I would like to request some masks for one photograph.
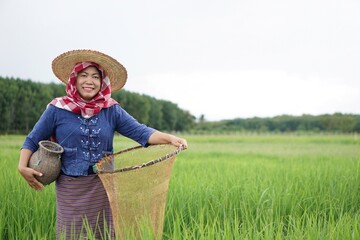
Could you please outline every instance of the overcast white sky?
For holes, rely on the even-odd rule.
[[[43,82],[57,82],[50,65],[53,58],[65,51],[76,49],[94,49],[108,54],[117,59],[127,68],[129,76],[125,89],[174,102],[197,117],[204,113],[206,119],[213,120],[254,117],[269,117],[282,114],[292,115],[334,113],[360,113],[360,0],[304,0],[300,1],[278,0],[142,0],[129,1],[113,0],[96,1],[92,0],[0,0],[0,76],[27,79]]]

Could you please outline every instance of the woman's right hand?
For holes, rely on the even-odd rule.
[[[27,182],[31,188],[33,188],[37,191],[38,191],[42,190],[43,186],[35,177],[36,176],[42,176],[42,173],[39,172],[33,169],[32,168],[19,166],[18,169],[20,173]]]

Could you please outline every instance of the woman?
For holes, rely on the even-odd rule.
[[[55,75],[66,84],[66,96],[53,99],[25,140],[21,150],[18,170],[32,188],[39,191],[43,188],[42,184],[36,180],[35,176],[39,176],[43,174],[28,167],[28,162],[33,152],[37,150],[39,141],[52,138],[63,147],[61,174],[56,181],[57,237],[76,238],[80,235],[86,236],[83,227],[83,221],[85,220],[97,237],[109,233],[114,236],[111,213],[108,200],[104,189],[97,175],[92,172],[92,166],[106,155],[113,153],[113,143],[114,131],[132,139],[142,145],[169,143],[178,146],[187,147],[186,140],[173,135],[164,133],[139,123],[124,110],[120,106],[111,96],[111,92],[121,89],[125,84],[127,77],[126,69],[116,60],[109,56],[96,51],[86,50],[75,50],[62,54],[53,60],[52,68]]]

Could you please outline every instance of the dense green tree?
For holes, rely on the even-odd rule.
[[[174,104],[170,102],[166,101],[161,101],[162,103],[162,113],[164,120],[163,128],[168,131],[176,129],[175,128],[177,119],[177,115],[176,110],[177,106]]]
[[[195,122],[196,118],[190,113],[191,112],[178,110],[178,115],[175,128],[176,131],[180,131],[181,132],[186,131],[190,129],[193,129],[195,125]]]
[[[126,106],[124,103],[123,107],[136,119],[140,122],[144,123],[146,124],[149,120],[150,102],[139,94],[135,93],[132,94],[127,96],[127,102]]]
[[[18,85],[16,84],[10,84],[10,79],[0,79],[0,133],[3,132],[8,132],[13,126],[13,121],[15,117],[15,112],[16,110],[15,105],[17,101],[16,94],[18,91]]]
[[[270,118],[261,118],[257,117],[244,119],[240,118],[231,120],[227,120],[208,122],[203,114],[196,123],[195,117],[189,112],[181,109],[175,104],[171,102],[163,100],[158,100],[149,96],[131,92],[124,90],[112,94],[112,97],[119,102],[121,106],[140,122],[160,130],[173,131],[182,131],[229,132],[247,131],[262,132],[293,132],[297,131],[326,132],[341,132],[348,133],[355,132],[360,133],[360,115],[339,113],[319,115],[320,116],[307,115],[297,116],[283,115]],[[0,134],[9,133],[28,133],[36,122],[48,104],[53,98],[65,95],[65,85],[52,83],[49,84],[33,82],[29,80],[25,81],[20,79],[0,77]]]
[[[149,120],[148,125],[156,129],[163,129],[163,121],[164,123],[163,115],[162,106],[163,108],[162,102],[157,100],[154,98],[150,98],[149,100],[151,108],[151,109],[149,113]]]
[[[303,131],[318,132],[339,132],[348,133],[355,132],[360,133],[360,115],[337,113],[331,115],[329,114],[316,116],[308,115],[297,116],[283,115],[270,118],[257,118],[259,117],[244,119],[239,118],[231,120],[225,120],[214,122],[200,122],[195,126],[194,130],[199,131],[224,132],[254,131],[252,132],[294,132],[298,131],[305,132]]]
[[[56,97],[65,96],[65,84],[59,84],[51,83],[49,84],[33,82],[29,80],[25,81],[20,79],[6,78],[0,77],[0,134],[9,133],[28,133],[32,128],[51,100]],[[124,90],[112,94],[112,97],[119,102],[122,107],[140,122],[160,130],[176,131],[174,130],[189,131],[195,121],[193,116],[187,112],[177,107],[177,105],[167,101],[162,100],[158,100],[149,96],[134,93]]]
[[[344,115],[340,113],[336,113],[332,115],[324,115],[322,118],[322,123],[325,129],[340,132],[350,132],[354,130],[357,124],[356,119],[356,118],[350,115]]]

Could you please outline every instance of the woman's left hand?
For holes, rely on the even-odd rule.
[[[187,149],[188,145],[186,140],[182,138],[177,137],[173,135],[171,135],[171,141],[170,143],[175,146],[180,147],[184,148],[182,149]]]
[[[184,149],[188,148],[188,145],[186,140],[182,138],[180,138],[174,135],[165,133],[159,131],[155,131],[150,137],[148,141],[149,144],[171,144],[178,147],[182,147]]]

